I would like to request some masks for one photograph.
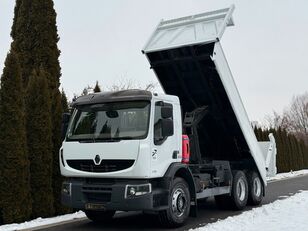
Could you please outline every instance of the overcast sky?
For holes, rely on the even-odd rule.
[[[308,0],[302,0],[262,0],[254,1],[240,0],[236,1],[220,0],[154,0],[150,1],[142,0],[117,0],[109,1],[93,0],[89,1],[79,0],[54,0],[57,16],[57,25],[60,38],[59,47],[61,51],[60,59],[62,71],[61,85],[65,90],[70,98],[76,93],[81,93],[82,89],[89,84],[94,85],[97,79],[103,89],[118,81],[125,79],[131,79],[142,85],[156,81],[154,73],[149,69],[149,65],[141,50],[157,24],[162,19],[170,19],[227,7],[234,3],[236,8],[233,16],[236,26],[228,28],[222,38],[222,45],[226,56],[245,106],[251,120],[262,120],[266,114],[271,114],[274,110],[280,112],[290,101],[293,95],[299,94],[308,90]],[[3,64],[11,42],[10,33],[12,23],[14,4],[14,0],[0,0],[0,69],[2,74]]]

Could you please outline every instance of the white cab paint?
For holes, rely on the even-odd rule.
[[[123,140],[119,142],[102,142],[90,143],[70,142],[64,141],[62,145],[63,153],[63,158],[65,162],[65,167],[61,162],[60,167],[62,175],[68,177],[85,177],[132,178],[137,178],[141,179],[162,177],[172,162],[181,162],[181,139],[182,131],[180,106],[178,97],[162,94],[163,95],[153,94],[151,102],[151,109],[149,129],[147,137],[145,139],[137,140]],[[127,169],[113,172],[100,173],[94,172],[87,172],[74,169],[68,166],[66,162],[67,160],[80,159],[94,159],[96,155],[99,155],[102,161],[110,159],[131,159],[135,160],[134,165]],[[161,145],[154,145],[154,118],[155,102],[162,101],[173,105],[174,135],[167,138],[167,140]],[[172,153],[174,150],[178,150],[179,154],[177,159],[172,159]],[[152,157],[152,153],[155,148],[157,151],[155,161]]]
[[[182,135],[182,127],[180,106],[178,97],[167,95],[158,95],[153,97],[153,107],[157,101],[163,101],[172,104],[173,106],[174,136],[168,137],[164,143],[160,145],[154,145],[154,129],[152,132],[152,139],[151,144],[152,148],[151,157],[151,178],[161,177],[164,175],[171,163],[176,162],[180,162],[182,155],[182,147],[181,149],[182,141],[181,139]],[[177,159],[172,158],[174,151],[178,151]],[[154,127],[154,120],[151,119],[150,125],[153,130]],[[152,107],[151,115],[154,115],[154,109],[156,108]],[[153,158],[153,154],[155,158]]]

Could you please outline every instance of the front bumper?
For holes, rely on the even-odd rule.
[[[105,209],[110,210],[133,211],[142,210],[151,211],[156,210],[158,211],[167,208],[168,199],[168,191],[159,186],[159,184],[150,180],[118,180],[110,179],[76,178],[71,178],[63,183],[62,198],[62,203],[67,206],[72,208],[85,210],[87,204],[101,204]],[[143,195],[130,197],[126,198],[126,185],[138,185],[147,184],[151,183],[152,188],[151,192]]]

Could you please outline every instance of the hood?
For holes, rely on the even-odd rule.
[[[63,142],[63,156],[64,160],[85,159],[90,159],[94,160],[97,155],[100,157],[100,160],[124,160],[122,159],[131,160],[136,160],[138,156],[139,149],[139,145],[140,141],[138,140],[122,140],[118,142],[103,142],[91,143],[69,142]]]

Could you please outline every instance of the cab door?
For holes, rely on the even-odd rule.
[[[175,120],[176,116],[174,116],[175,112],[173,104],[162,101],[156,101],[154,108],[153,135],[152,147],[151,154],[151,177],[162,177],[165,173],[172,162],[179,162],[181,159],[180,147],[179,130],[178,132],[179,126],[178,121]]]

